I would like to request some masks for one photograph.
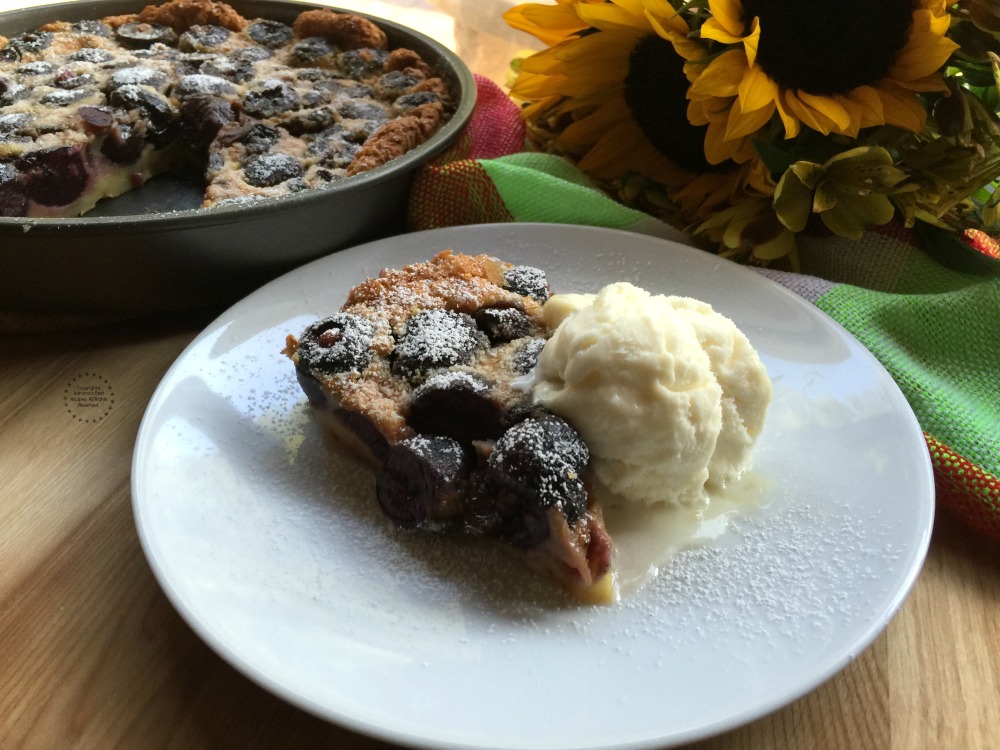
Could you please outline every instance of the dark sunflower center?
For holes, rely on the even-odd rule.
[[[760,37],[756,61],[767,75],[781,86],[820,95],[844,93],[859,86],[874,83],[886,75],[906,43],[912,21],[915,0],[742,0],[744,24],[747,33],[754,17],[760,18]]]
[[[632,117],[651,144],[674,163],[693,172],[719,171],[719,168],[708,163],[704,155],[704,142],[706,127],[690,125],[686,116],[688,80],[683,72],[683,60],[675,51],[671,43],[657,36],[648,36],[638,43],[629,57],[627,74],[624,83],[624,96]]]

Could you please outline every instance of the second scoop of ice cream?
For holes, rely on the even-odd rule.
[[[595,477],[610,490],[627,499],[699,507],[707,502],[706,488],[722,487],[743,473],[771,400],[771,383],[763,363],[745,335],[732,322],[705,303],[689,298],[651,294],[629,283],[609,284],[596,295],[556,294],[544,306],[546,321],[555,331],[540,355],[534,388],[536,401],[570,421],[589,444]]]

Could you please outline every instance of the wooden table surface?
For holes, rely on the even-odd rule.
[[[0,334],[0,748],[178,748],[327,748],[365,750],[390,746],[321,721],[279,700],[234,670],[203,643],[172,608],[158,586],[140,548],[131,513],[130,472],[133,445],[145,406],[170,363],[218,311],[200,311],[74,328],[74,322],[19,320],[18,325],[44,324],[35,332]],[[974,535],[948,517],[939,515],[925,566],[911,595],[883,634],[847,668],[812,693],[776,713],[737,730],[693,746],[699,750],[797,748],[975,749],[1000,747],[1000,545]],[[377,4],[411,11],[408,21],[460,46],[460,38],[483,44],[482,30],[457,27],[435,7],[420,0],[388,0]],[[114,398],[96,419],[84,419],[66,396],[76,382],[101,382],[101,392]],[[499,71],[507,40],[490,47]],[[468,48],[465,53],[485,61],[485,50]]]

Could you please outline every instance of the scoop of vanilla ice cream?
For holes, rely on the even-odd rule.
[[[743,472],[771,398],[771,383],[755,349],[731,321],[698,300],[651,294],[629,283],[615,283],[595,294],[562,294],[551,297],[544,307],[545,319],[554,332],[540,354],[534,387],[535,400],[572,423],[589,445],[595,477],[610,490],[627,499],[699,507],[707,503],[705,488],[723,486]]]
[[[748,464],[751,451],[763,427],[766,413],[772,399],[772,385],[766,370],[757,353],[747,338],[730,319],[718,313],[708,304],[691,298],[669,297],[678,312],[688,319],[700,344],[708,356],[713,374],[722,389],[722,424],[718,440],[709,465],[708,487],[721,488],[740,476]]]

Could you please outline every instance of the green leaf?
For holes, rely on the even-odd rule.
[[[773,206],[779,221],[792,232],[801,232],[806,226],[812,211],[813,197],[813,190],[802,182],[793,170],[790,169],[784,173],[775,190]]]
[[[797,154],[791,149],[768,142],[764,141],[754,141],[753,145],[765,166],[774,175],[784,174],[785,172],[798,158]]]
[[[813,211],[820,213],[832,210],[837,206],[839,198],[839,193],[835,185],[821,184],[816,188],[813,204]]]

